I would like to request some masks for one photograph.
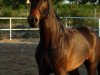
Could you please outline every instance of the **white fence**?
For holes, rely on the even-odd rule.
[[[25,19],[26,21],[27,17],[0,17],[0,21],[2,19],[7,20],[8,18],[9,22],[9,28],[7,29],[0,29],[0,31],[10,31],[9,38],[10,36],[10,40],[12,40],[12,31],[16,31],[15,30],[17,31],[22,30],[40,30],[37,28],[24,28],[16,29],[12,28],[12,20],[16,19],[20,20],[19,19],[23,20],[21,19]]]
[[[0,29],[0,31],[10,31],[9,38],[10,36],[10,40],[12,40],[12,32],[16,30],[16,31],[19,30],[26,30],[24,31],[29,30],[40,30],[37,28],[28,28],[16,29],[12,28],[12,20],[15,19],[19,19],[17,20],[22,19],[20,20],[24,19],[27,19],[27,17],[0,17],[0,20],[5,19],[3,20],[7,20],[8,18],[9,22],[9,28],[5,29]],[[72,18],[85,19],[94,19],[98,20],[99,30],[99,37],[100,35],[100,18],[94,17],[63,17],[64,18],[67,20],[68,18]],[[67,26],[67,22],[66,20],[66,24]],[[61,18],[62,18],[62,17],[61,17]]]

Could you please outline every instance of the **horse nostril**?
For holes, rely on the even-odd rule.
[[[36,17],[30,16],[32,17],[28,17],[28,22],[31,28],[32,27],[37,27],[39,22],[38,18]]]
[[[37,18],[34,18],[34,22],[37,23],[38,22]]]
[[[31,16],[30,21],[34,21],[34,17],[32,17]]]
[[[28,17],[28,21],[35,23],[39,22],[37,21],[39,20],[35,17]]]
[[[32,17],[28,17],[28,22],[30,22],[34,19]]]

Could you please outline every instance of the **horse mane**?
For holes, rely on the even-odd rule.
[[[61,31],[66,31],[66,27],[64,27],[64,25],[63,21],[55,11],[55,14],[58,24],[61,29]]]

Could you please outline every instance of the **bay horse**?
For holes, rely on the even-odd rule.
[[[100,50],[98,52],[99,53],[98,57],[99,55],[99,62],[97,67],[98,73],[98,75],[100,75]],[[99,38],[99,43],[100,41],[100,36]],[[100,46],[99,44],[99,50],[100,48]]]
[[[30,27],[34,27],[39,26],[40,38],[40,40],[36,50],[35,57],[38,66],[39,74],[40,75],[50,75],[51,71],[52,72],[56,75],[65,75],[69,73],[71,74],[69,75],[79,75],[77,68],[82,64],[84,63],[87,69],[88,73],[88,75],[96,75],[96,70],[99,60],[98,62],[99,57],[98,59],[99,42],[99,38],[95,31],[89,27],[81,27],[74,29],[66,29],[61,23],[56,16],[52,3],[52,0],[30,0],[31,3],[30,14],[28,18],[28,21],[30,25]]]

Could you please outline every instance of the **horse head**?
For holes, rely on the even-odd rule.
[[[31,6],[30,10],[30,14],[28,18],[28,21],[30,25],[30,27],[34,27],[38,26],[39,23],[42,18],[44,18],[48,15],[49,11],[49,5],[48,0],[30,0]]]

